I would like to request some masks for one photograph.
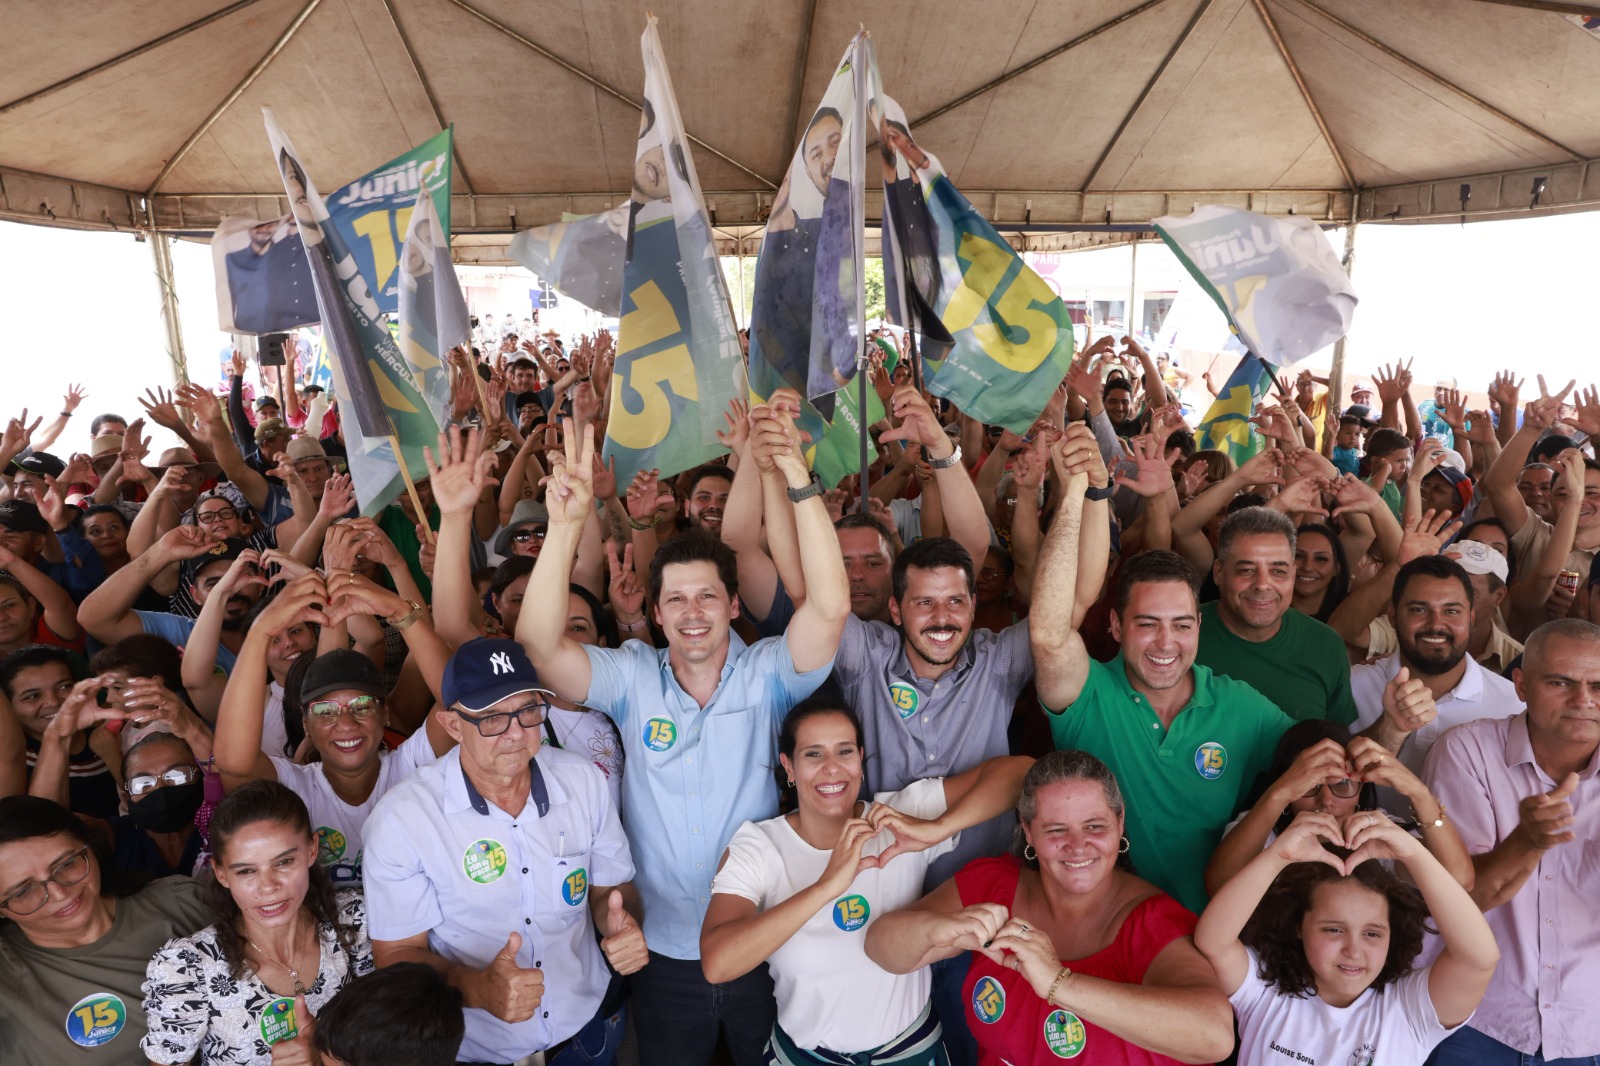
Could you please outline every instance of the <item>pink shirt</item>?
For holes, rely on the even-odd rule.
[[[1485,915],[1500,947],[1501,959],[1487,992],[1471,1023],[1474,1029],[1527,1055],[1542,1048],[1545,1060],[1600,1055],[1600,1010],[1595,1009],[1600,982],[1600,915],[1596,905],[1600,879],[1600,757],[1599,750],[1580,773],[1580,783],[1571,799],[1576,839],[1546,851],[1534,872],[1510,901]],[[1557,787],[1534,760],[1525,712],[1510,718],[1477,720],[1446,732],[1428,753],[1422,777],[1447,810],[1471,855],[1490,852],[1520,824],[1520,800]]]

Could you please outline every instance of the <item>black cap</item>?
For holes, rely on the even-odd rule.
[[[35,451],[24,456],[14,459],[11,465],[14,470],[58,479],[66,468],[65,463],[59,458],[47,452]]]
[[[42,517],[36,505],[30,502],[17,500],[0,501],[0,526],[15,532],[47,534],[52,531],[50,526]]]
[[[248,538],[233,538],[228,540],[216,542],[206,553],[184,561],[181,565],[182,576],[185,583],[192,583],[200,569],[213,563],[221,561],[230,563],[246,550],[252,548]]]
[[[377,668],[367,656],[351,650],[338,649],[319,655],[313,660],[302,681],[300,696],[303,704],[338,690],[354,690],[383,698],[387,693]]]

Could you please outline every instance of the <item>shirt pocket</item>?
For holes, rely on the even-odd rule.
[[[589,902],[591,861],[589,851],[584,850],[550,859],[548,877],[552,890],[552,912],[556,919],[564,928],[582,919],[586,912],[584,907]]]

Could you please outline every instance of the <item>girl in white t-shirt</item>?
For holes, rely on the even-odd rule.
[[[719,868],[701,935],[701,961],[708,981],[723,984],[768,963],[774,981],[778,1016],[766,1053],[783,1066],[836,1062],[845,1054],[858,1063],[947,1064],[941,1030],[930,1010],[931,976],[926,968],[904,976],[887,973],[866,957],[864,946],[867,926],[883,914],[917,901],[931,861],[953,848],[957,832],[1011,809],[1032,759],[998,757],[954,777],[919,781],[898,792],[860,801],[864,757],[861,725],[852,710],[820,697],[801,702],[785,718],[778,741],[788,814],[760,823],[746,822],[733,836]]]
[[[1468,1020],[1481,1000],[1500,957],[1492,933],[1471,897],[1421,842],[1380,812],[1355,812],[1339,820],[1324,811],[1300,812],[1288,828],[1221,888],[1201,917],[1193,939],[1212,964],[1239,1020],[1239,1066],[1281,1066],[1286,1061],[1368,1066],[1373,1063],[1421,1063],[1448,1033]],[[1431,966],[1412,969],[1422,943],[1423,922],[1431,913],[1444,947]],[[1383,858],[1403,863],[1422,895],[1384,868]],[[1350,852],[1334,853],[1323,842]]]

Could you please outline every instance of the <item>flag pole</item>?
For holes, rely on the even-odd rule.
[[[397,434],[391,419],[388,439],[392,447],[396,463],[419,520],[418,524],[424,529],[426,542],[431,546],[436,543],[432,530],[428,523],[428,516],[406,462]]]
[[[858,331],[857,373],[859,452],[859,513],[868,514],[870,479],[870,446],[868,392],[869,367],[868,348],[871,344],[866,327],[864,282],[865,258],[865,127],[867,120],[867,93],[866,60],[870,46],[868,36],[862,26],[853,52],[854,108],[849,152],[853,173],[850,185],[852,194],[852,228],[855,244],[854,264],[855,284],[855,320]]]

